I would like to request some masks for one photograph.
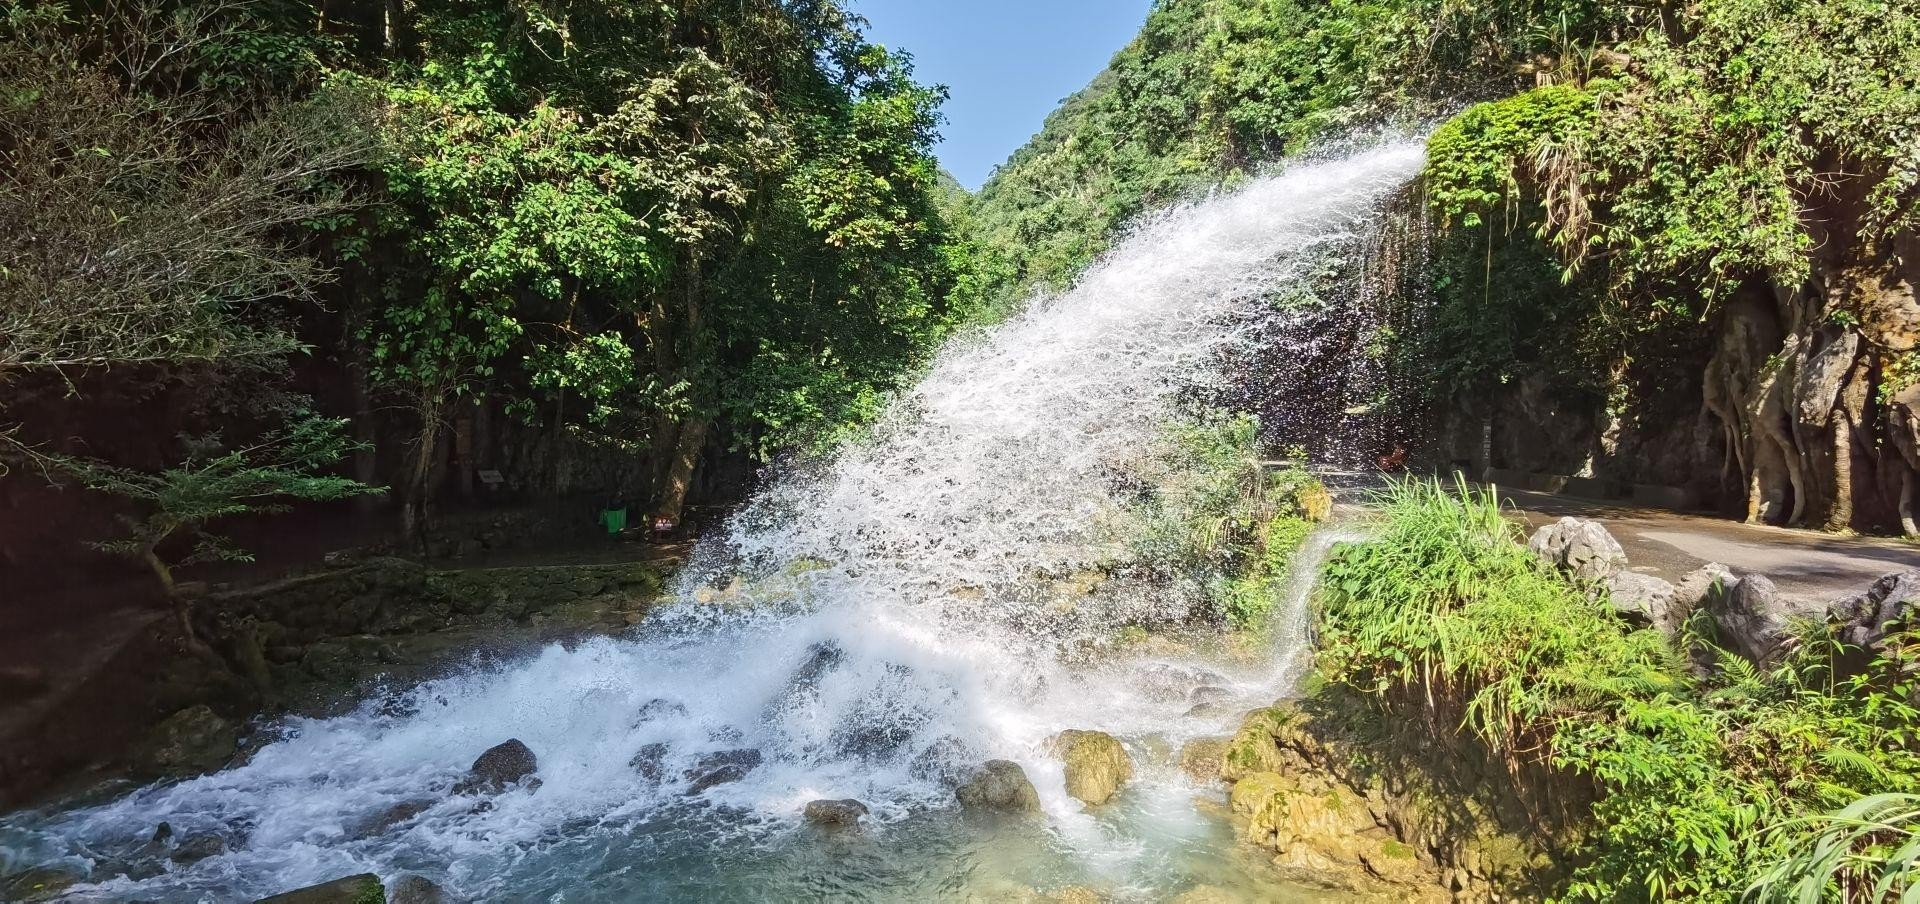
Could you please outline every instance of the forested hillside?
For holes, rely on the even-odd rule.
[[[337,498],[355,487],[301,485],[306,476],[339,474],[389,491],[381,506],[414,538],[429,531],[436,506],[487,491],[475,473],[502,472],[495,494],[534,503],[583,492],[677,515],[699,464],[821,444],[862,421],[967,312],[953,290],[968,278],[930,154],[943,93],[915,82],[907,58],[874,45],[836,0],[797,2],[186,2],[109,0],[68,4],[17,2],[0,9],[0,427],[8,445],[7,505],[59,514],[8,521],[4,546],[12,559],[83,556],[85,541],[117,541],[111,510],[143,518],[126,551],[173,561],[244,556],[244,549],[195,543],[193,527],[277,495]],[[106,495],[46,492],[47,483],[105,489]]]
[[[1400,280],[1387,363],[1394,377],[1384,404],[1433,463],[1588,478],[1622,493],[1643,484],[1759,522],[1911,532],[1916,431],[1913,349],[1920,336],[1910,257],[1920,92],[1912,80],[1920,20],[1911,4],[1839,0],[1707,0],[1691,4],[1551,2],[1168,0],[1156,6],[1139,38],[999,171],[978,198],[981,268],[1003,292],[1068,280],[1131,215],[1359,130],[1438,128],[1427,179],[1408,203],[1407,265],[1371,276]]]

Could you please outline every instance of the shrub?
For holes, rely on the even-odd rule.
[[[1573,815],[1586,829],[1565,894],[1570,900],[1736,900],[1759,874],[1801,848],[1787,827],[1877,790],[1920,788],[1920,745],[1910,661],[1893,652],[1860,675],[1844,676],[1838,666],[1848,652],[1832,641],[1808,643],[1770,672],[1713,649],[1722,664],[1712,678],[1695,678],[1679,649],[1656,631],[1632,629],[1606,606],[1547,570],[1518,544],[1518,531],[1487,493],[1414,480],[1390,489],[1379,536],[1338,551],[1326,568],[1321,591],[1321,670],[1326,681],[1359,692],[1378,709],[1411,713],[1470,734],[1519,774],[1540,767],[1561,783],[1590,783],[1597,795],[1589,811]],[[1854,840],[1867,847],[1881,843],[1875,836]]]
[[[1171,580],[1192,580],[1205,586],[1219,616],[1238,629],[1258,628],[1280,590],[1292,558],[1317,520],[1325,518],[1330,499],[1323,484],[1299,466],[1271,469],[1260,454],[1256,417],[1214,411],[1169,426],[1161,452],[1151,457],[1134,477],[1144,486],[1123,527],[1133,561],[1149,566]]]

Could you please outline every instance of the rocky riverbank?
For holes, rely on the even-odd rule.
[[[622,630],[640,621],[659,598],[665,575],[676,565],[670,558],[607,564],[438,569],[403,559],[372,558],[264,585],[208,593],[197,603],[201,630],[228,665],[223,669],[178,651],[179,639],[162,620],[134,632],[78,674],[47,682],[7,707],[0,744],[0,805],[13,805],[115,776],[149,779],[218,769],[250,748],[251,720],[285,714],[326,715],[344,710],[383,686],[406,686],[459,665],[484,663],[577,636]]]
[[[1246,841],[1273,852],[1275,865],[1304,875],[1331,876],[1352,891],[1420,901],[1535,900],[1562,894],[1579,866],[1605,853],[1589,836],[1609,829],[1599,807],[1611,789],[1590,767],[1547,758],[1557,738],[1525,728],[1529,750],[1501,750],[1467,727],[1474,715],[1457,704],[1460,689],[1444,676],[1390,687],[1358,688],[1331,672],[1305,696],[1250,713],[1232,739],[1191,743],[1181,757],[1191,773],[1227,782],[1236,825]],[[1767,575],[1710,563],[1675,582],[1633,570],[1621,545],[1597,522],[1569,517],[1539,528],[1527,548],[1569,587],[1584,592],[1618,619],[1619,631],[1660,636],[1660,643],[1691,657],[1692,683],[1709,688],[1725,683],[1726,654],[1743,659],[1762,673],[1797,653],[1806,638],[1828,636],[1837,644],[1830,668],[1840,675],[1861,674],[1874,659],[1899,653],[1888,645],[1913,628],[1920,613],[1920,570],[1897,571],[1839,599],[1821,600],[1782,592]],[[1514,634],[1506,641],[1530,646],[1529,637]],[[1587,708],[1613,705],[1596,699]]]

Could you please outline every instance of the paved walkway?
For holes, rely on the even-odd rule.
[[[1721,563],[1737,573],[1758,572],[1770,577],[1783,592],[1806,599],[1824,601],[1855,595],[1882,575],[1920,567],[1920,543],[1893,539],[1854,537],[1747,524],[1726,520],[1577,498],[1502,489],[1502,498],[1525,518],[1531,529],[1568,515],[1600,520],[1625,548],[1632,569],[1674,581],[1709,561]]]

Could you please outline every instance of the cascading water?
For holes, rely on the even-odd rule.
[[[244,765],[189,781],[151,786],[105,804],[17,820],[0,832],[0,852],[91,870],[73,900],[243,900],[353,873],[425,874],[462,897],[501,900],[999,899],[1007,887],[1088,882],[1122,898],[1157,899],[1201,876],[1232,872],[1232,845],[1218,825],[1193,814],[1193,794],[1162,753],[1281,693],[1297,672],[1308,586],[1302,580],[1277,609],[1286,625],[1278,659],[1225,664],[1143,654],[1085,657],[1086,642],[1123,625],[1181,614],[1194,602],[1179,589],[1124,583],[1059,591],[1114,555],[1113,522],[1126,505],[1115,479],[1150,451],[1181,396],[1217,383],[1242,353],[1247,317],[1319,255],[1365,233],[1384,198],[1421,166],[1421,145],[1398,142],[1290,169],[1141,222],[1073,288],[988,333],[953,343],[868,438],[820,465],[779,476],[699,550],[671,604],[632,635],[546,649],[525,663],[436,680],[333,719],[292,719]],[[1092,813],[1065,796],[1045,741],[1063,728],[1106,729],[1134,747],[1144,773],[1122,800]],[[1020,761],[1041,791],[1047,820],[978,837],[954,820],[953,776],[990,757]],[[448,793],[481,750],[516,737],[537,753],[539,784],[486,798]],[[799,830],[802,805],[816,798],[859,798],[874,810],[864,842],[828,842]],[[179,836],[219,832],[228,851],[193,863],[147,863],[137,852],[162,820]],[[713,769],[728,762],[737,780],[712,785]],[[1194,706],[1200,685],[1227,710]]]

